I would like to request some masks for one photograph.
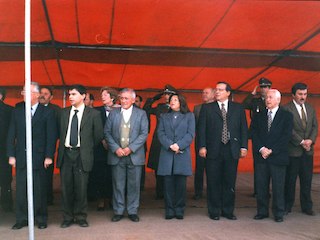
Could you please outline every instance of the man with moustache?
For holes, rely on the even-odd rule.
[[[195,143],[196,163],[194,181],[194,187],[195,193],[193,198],[196,200],[202,198],[203,188],[203,182],[205,166],[205,159],[199,156],[199,149],[197,145],[197,136],[196,134]],[[203,104],[196,105],[193,112],[195,117],[196,127],[196,133],[198,132],[197,130],[199,118],[200,113],[202,105],[204,104],[213,102],[215,99],[215,91],[212,87],[208,87],[204,89],[203,88],[202,95]]]
[[[123,218],[125,209],[127,211],[129,219],[134,222],[139,222],[138,212],[140,197],[140,183],[142,168],[145,162],[144,144],[148,135],[148,121],[146,112],[134,106],[136,95],[134,89],[125,88],[120,91],[120,98],[121,108],[115,109],[111,112],[106,123],[104,131],[106,140],[107,140],[109,149],[108,156],[108,162],[112,167],[113,201],[113,205],[114,215],[111,220],[113,222],[118,222]]]
[[[231,86],[226,82],[218,82],[215,91],[215,102],[204,104],[201,109],[198,126],[198,139],[199,155],[205,159],[206,177],[207,175],[207,200],[209,217],[213,220],[220,220],[220,215],[230,220],[237,220],[234,214],[235,194],[235,187],[238,163],[239,158],[245,157],[247,153],[248,141],[247,132],[248,132],[245,112],[241,104],[229,101],[229,97],[231,93]]]
[[[60,169],[63,213],[63,221],[60,228],[66,228],[75,222],[81,227],[88,227],[87,216],[87,188],[89,173],[92,169],[94,161],[94,147],[103,139],[103,128],[101,118],[99,112],[92,108],[85,106],[84,101],[86,94],[86,88],[78,83],[69,87],[69,99],[71,106],[62,110],[60,121],[60,140],[58,154],[57,165]]]
[[[56,119],[57,125],[57,130],[58,128],[58,120],[59,122],[61,108],[57,105],[50,102],[53,98],[53,91],[51,88],[47,87],[42,87],[41,86],[40,91],[39,103],[45,106],[50,108],[54,111]],[[53,205],[53,198],[54,200],[53,193],[53,179],[54,167],[54,163],[48,167],[46,171],[47,179],[47,204],[49,205]]]
[[[291,213],[295,198],[295,191],[297,176],[299,176],[300,184],[300,203],[302,212],[313,217],[316,214],[313,210],[313,203],[311,197],[311,189],[313,173],[313,162],[314,146],[318,132],[318,127],[317,116],[314,108],[306,102],[308,93],[308,88],[306,84],[302,83],[295,83],[292,88],[292,94],[293,100],[284,106],[285,109],[292,113],[293,117],[293,129],[291,139],[289,143],[289,164],[287,168],[286,179],[285,197],[286,205],[286,211]]]
[[[256,220],[260,220],[269,217],[269,192],[270,178],[272,182],[272,210],[275,222],[283,222],[283,218],[285,211],[285,199],[284,192],[285,184],[286,168],[289,163],[288,152],[288,144],[292,134],[293,121],[292,114],[280,107],[281,95],[279,91],[275,89],[270,89],[266,96],[266,105],[267,109],[254,116],[251,123],[251,128],[253,148],[253,153],[256,159],[257,187],[257,194],[256,198],[257,202],[257,213],[254,218]]]
[[[57,126],[53,110],[42,105],[39,102],[40,91],[38,83],[34,82],[31,82],[30,91],[31,89],[31,104],[32,126],[32,151],[33,183],[35,218],[39,229],[43,229],[47,228],[47,211],[46,170],[53,162],[53,158],[55,150]],[[16,222],[11,229],[15,230],[20,229],[28,225],[27,192],[27,175],[26,138],[25,103],[20,101],[15,107],[12,114],[7,141],[7,152],[9,159],[9,164],[14,167],[16,167]],[[25,97],[25,87],[21,93]]]

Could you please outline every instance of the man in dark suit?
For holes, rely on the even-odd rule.
[[[92,108],[85,106],[84,101],[86,94],[86,90],[84,86],[80,85],[73,85],[69,87],[69,100],[72,106],[62,109],[60,121],[60,140],[58,154],[57,165],[60,169],[62,197],[63,219],[61,226],[63,228],[69,227],[74,221],[81,227],[88,227],[87,216],[87,188],[89,173],[92,168],[94,160],[94,146],[101,142],[103,135],[103,128],[101,118],[99,112]]]
[[[195,143],[196,163],[195,170],[194,183],[194,187],[195,193],[193,198],[196,200],[200,199],[202,197],[203,189],[203,182],[205,166],[205,159],[199,156],[199,148],[197,145],[198,141],[197,140],[197,136],[196,134]],[[212,87],[208,87],[202,90],[202,97],[203,103],[195,106],[193,112],[195,117],[196,129],[196,133],[198,132],[197,128],[198,128],[199,117],[201,108],[203,104],[208,103],[212,103],[215,99],[215,91]]]
[[[125,209],[127,210],[128,216],[131,221],[135,222],[139,221],[138,211],[140,198],[140,183],[142,168],[145,162],[144,144],[148,135],[148,121],[146,112],[134,106],[135,99],[136,95],[133,89],[124,88],[120,93],[121,108],[113,110],[110,114],[106,123],[104,131],[106,140],[107,140],[109,149],[108,156],[108,162],[112,167],[113,201],[114,216],[112,217],[112,221],[115,222],[120,221],[123,217]]]
[[[8,131],[10,122],[11,114],[13,108],[5,103],[4,102],[6,95],[6,91],[4,88],[0,88],[0,186],[1,190],[0,197],[0,202],[1,206],[4,211],[12,211],[13,207],[13,203],[11,190],[12,174],[12,169],[11,165],[9,165],[8,161],[7,152],[7,148],[6,144]]]
[[[267,110],[263,111],[255,115],[251,123],[253,150],[256,159],[257,187],[257,213],[254,218],[256,220],[260,220],[269,217],[269,184],[271,178],[272,184],[272,210],[275,222],[282,222],[285,209],[284,189],[285,183],[286,167],[289,163],[288,154],[288,144],[291,137],[293,120],[292,118],[292,114],[281,108],[279,106],[281,99],[281,95],[279,91],[275,89],[270,89],[267,94],[266,99],[266,104]]]
[[[292,94],[293,100],[283,107],[293,114],[293,130],[288,150],[289,150],[289,160],[290,162],[287,169],[286,178],[286,190],[285,194],[286,206],[286,211],[291,213],[295,198],[295,191],[297,176],[299,176],[300,184],[300,203],[302,211],[306,214],[311,216],[316,215],[312,209],[313,207],[311,196],[311,188],[313,172],[313,162],[314,146],[318,132],[318,124],[315,110],[311,105],[306,102],[308,89],[306,84],[302,83],[295,83],[292,88]]]
[[[237,219],[233,212],[235,199],[235,186],[237,171],[239,157],[245,157],[247,153],[247,145],[248,143],[247,130],[248,132],[245,112],[242,105],[228,100],[231,92],[231,88],[229,84],[225,82],[218,82],[215,91],[216,102],[202,105],[198,126],[198,137],[199,155],[206,159],[207,191],[207,200],[209,217],[214,220],[219,220],[221,215],[231,220]]]
[[[41,87],[40,92],[39,102],[43,105],[50,108],[54,111],[56,119],[57,125],[57,130],[58,128],[58,120],[59,122],[61,108],[57,105],[56,104],[52,104],[51,101],[53,98],[53,91],[51,88],[47,87]],[[53,177],[54,167],[54,163],[48,167],[46,171],[47,175],[47,201],[48,205],[53,205]]]
[[[35,218],[38,224],[38,229],[43,229],[47,227],[47,213],[46,170],[53,162],[53,158],[55,150],[57,126],[55,119],[53,110],[44,106],[39,103],[39,85],[33,81],[31,84],[31,104],[32,126],[32,154],[33,176],[34,199],[35,213]],[[16,105],[13,111],[11,119],[7,142],[7,153],[9,157],[9,164],[16,168],[16,223],[11,229],[19,229],[28,225],[27,216],[28,218],[27,199],[27,185],[26,142],[25,103],[21,102]],[[25,96],[25,89],[20,93]]]
[[[157,172],[159,160],[161,145],[158,139],[157,132],[160,116],[163,113],[167,113],[169,110],[169,97],[174,94],[179,92],[171,85],[167,84],[162,92],[156,95],[152,98],[148,98],[143,108],[146,112],[148,116],[149,124],[149,132],[150,130],[150,115],[155,115],[157,120],[156,127],[154,131],[151,146],[149,152],[147,167],[151,168],[155,171],[156,183],[156,199],[163,199],[164,195],[163,194],[163,189],[164,181],[163,176],[157,175]],[[159,103],[156,107],[152,107],[153,103],[161,99],[163,95],[166,103]]]
[[[265,78],[260,78],[259,81],[259,85],[255,86],[254,90],[244,99],[242,103],[245,109],[251,110],[250,111],[250,118],[252,119],[254,115],[262,111],[265,111],[266,107],[265,102],[266,95],[268,91],[271,87],[272,83],[269,79]],[[254,157],[253,169],[254,167],[254,191],[253,195],[255,198],[256,194],[256,180],[257,176],[256,175],[255,166],[256,162]],[[257,91],[258,87],[260,88],[260,92],[258,94]],[[251,138],[251,135],[249,130],[249,138]]]

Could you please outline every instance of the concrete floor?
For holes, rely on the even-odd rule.
[[[284,240],[295,240],[299,239],[312,240],[320,240],[320,175],[315,173],[313,181],[312,192],[314,204],[314,209],[318,215],[314,216],[308,216],[301,213],[297,200],[293,212],[286,216],[284,223],[275,223],[272,218],[257,221],[252,219],[256,212],[256,207],[255,198],[252,197],[252,174],[242,173],[238,175],[236,195],[236,208],[235,213],[238,218],[238,221],[232,221],[222,218],[218,221],[214,221],[208,218],[205,198],[196,201],[192,199],[193,191],[193,177],[188,178],[188,196],[187,207],[184,220],[165,220],[164,215],[163,200],[154,200],[154,181],[153,174],[149,173],[146,179],[146,189],[142,192],[141,201],[141,205],[139,214],[141,221],[135,224],[126,218],[116,223],[111,222],[112,212],[110,209],[103,212],[96,212],[96,202],[89,203],[88,218],[89,228],[82,228],[77,225],[73,225],[66,229],[61,229],[60,225],[62,218],[60,206],[59,176],[55,176],[55,204],[49,207],[49,214],[48,229],[40,230],[35,227],[35,239],[56,240],[68,240],[72,239],[81,240],[98,240],[107,239],[114,240],[118,239],[125,240],[177,240],[182,239],[209,240],[224,240],[233,239],[240,240],[244,239],[275,240],[279,239]],[[0,212],[0,240],[15,240],[28,239],[28,228],[24,228],[20,230],[11,230],[11,226],[15,223],[14,213],[8,213]]]

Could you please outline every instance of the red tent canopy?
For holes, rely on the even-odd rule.
[[[97,0],[93,1],[81,0],[32,0],[32,78],[42,84],[60,86],[78,83],[95,87],[106,85],[117,87],[132,87],[136,89],[159,89],[169,82],[181,89],[201,89],[220,80],[229,81],[234,89],[241,91],[251,91],[257,79],[263,76],[269,78],[274,82],[273,86],[284,92],[290,92],[291,85],[298,81],[306,82],[310,87],[310,93],[320,94],[320,35],[320,1],[268,1],[160,0]],[[24,77],[23,49],[24,33],[24,0],[0,1],[0,65],[1,85],[8,86],[22,85]]]
[[[217,81],[228,81],[237,93],[252,91],[259,78],[266,77],[273,81],[273,87],[284,93],[290,93],[293,83],[300,81],[308,84],[311,95],[316,96],[320,94],[320,1],[256,1],[234,0],[125,0],[32,0],[31,24],[32,34],[32,79],[43,85],[52,85],[57,88],[78,83],[97,89],[105,85],[119,88],[128,87],[144,91],[162,89],[165,84],[170,83],[178,89],[189,90],[200,90],[208,86],[214,86]],[[24,84],[24,0],[0,1],[0,86],[17,88]],[[188,101],[191,107],[200,101],[200,97],[190,93]],[[317,98],[309,99],[314,105],[319,106],[320,102]],[[17,92],[8,101],[16,101],[19,96]],[[240,101],[244,95],[235,94],[235,100]],[[320,155],[320,148],[316,149],[316,156]],[[145,92],[144,97],[154,94]],[[315,160],[316,164],[320,168],[319,160]]]

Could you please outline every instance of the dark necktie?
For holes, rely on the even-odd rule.
[[[302,125],[303,129],[306,129],[307,125],[307,121],[305,112],[303,106],[303,104],[299,105],[301,106],[301,115]]]
[[[227,119],[227,114],[226,110],[224,106],[224,103],[222,103],[221,106],[221,112],[223,120],[222,136],[221,139],[222,143],[226,144],[229,141],[228,136]]]
[[[70,144],[72,147],[76,147],[78,143],[78,118],[77,116],[78,110],[74,110],[75,113],[74,114],[72,118],[71,124],[70,137]]]
[[[272,123],[272,111],[269,111],[268,114],[268,131],[269,133]]]

